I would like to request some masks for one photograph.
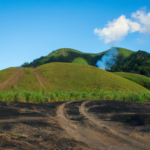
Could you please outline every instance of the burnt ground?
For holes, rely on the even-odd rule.
[[[40,150],[95,150],[148,150],[150,147],[150,103],[141,103],[118,101],[80,101],[60,102],[56,102],[41,104],[30,103],[16,102],[0,102],[0,149],[5,150],[31,150],[33,149]]]

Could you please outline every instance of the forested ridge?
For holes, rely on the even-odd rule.
[[[124,55],[120,54],[119,56],[118,54],[117,60],[115,64],[111,69],[110,71],[115,72],[126,72],[135,73],[143,75],[150,77],[150,54],[144,51],[139,50],[138,52],[134,53],[133,53],[129,56],[126,58],[124,58]]]

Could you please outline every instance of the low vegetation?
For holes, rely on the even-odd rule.
[[[41,90],[36,92],[32,92],[21,90],[17,90],[4,92],[0,92],[0,101],[15,102],[22,102],[39,103],[56,102],[61,101],[80,100],[118,100],[125,101],[144,102],[150,102],[150,93],[137,93],[139,94],[131,93],[127,93],[120,91],[113,92],[111,91],[104,91],[103,89],[98,91],[86,92],[80,92],[74,91],[70,92],[64,91],[59,91],[49,92],[45,89],[41,89]]]

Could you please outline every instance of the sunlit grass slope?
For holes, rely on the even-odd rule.
[[[12,90],[22,90],[33,91],[37,91],[41,89],[41,87],[33,71],[31,70],[33,69],[27,68],[26,67],[23,74],[19,79],[13,86],[9,86],[4,89],[3,91]]]
[[[149,90],[137,84],[122,77],[95,67],[88,65],[84,65],[72,63],[50,63],[48,64],[42,65],[36,68],[36,72],[43,76],[45,88],[49,91],[61,90],[72,91],[90,91],[103,89],[104,90],[118,91],[131,92],[150,92]]]
[[[72,63],[76,63],[86,65],[88,65],[87,61],[83,58],[79,57],[77,58],[75,58],[72,62]]]
[[[116,47],[118,50],[118,55],[121,54],[123,54],[125,58],[129,56],[133,53],[135,53],[135,52],[124,48]]]
[[[115,74],[123,77],[136,83],[139,84],[144,87],[150,90],[150,78],[143,75],[133,73],[121,72],[112,72]]]
[[[0,83],[4,81],[9,78],[9,77],[15,73],[17,72],[15,71],[19,68],[15,67],[10,67],[12,68],[8,68],[0,71]]]

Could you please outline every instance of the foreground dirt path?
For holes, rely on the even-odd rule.
[[[5,82],[0,83],[0,90],[2,90],[8,86],[11,86],[17,82],[22,75],[24,70],[24,68],[19,68],[16,72],[15,74],[11,75],[11,77],[4,81]]]
[[[122,134],[117,128],[113,129],[105,124],[105,122],[100,119],[95,119],[97,118],[92,115],[92,116],[88,113],[84,110],[86,110],[85,105],[90,102],[86,102],[82,103],[80,107],[80,105],[76,105],[77,102],[67,102],[66,104],[62,104],[57,111],[59,123],[62,127],[71,137],[81,141],[89,145],[91,148],[96,149],[114,149],[118,150],[122,149],[123,150],[142,149],[144,150],[149,149],[150,145],[148,141],[146,143],[144,140],[142,141],[129,136],[125,132]],[[71,113],[65,114],[65,105],[71,105],[67,111]],[[77,110],[73,112],[72,110],[72,113],[69,111],[70,107],[75,110]],[[81,124],[81,118],[84,123]],[[109,121],[110,125],[111,127],[111,121],[110,123]]]
[[[148,150],[150,147],[150,104],[148,103],[143,104],[139,103],[118,101],[71,101],[69,102],[57,102],[42,104],[29,103],[13,102],[0,102],[0,149],[4,150],[9,149],[14,150],[23,149],[28,150],[26,149],[53,150],[57,149],[64,150]]]

